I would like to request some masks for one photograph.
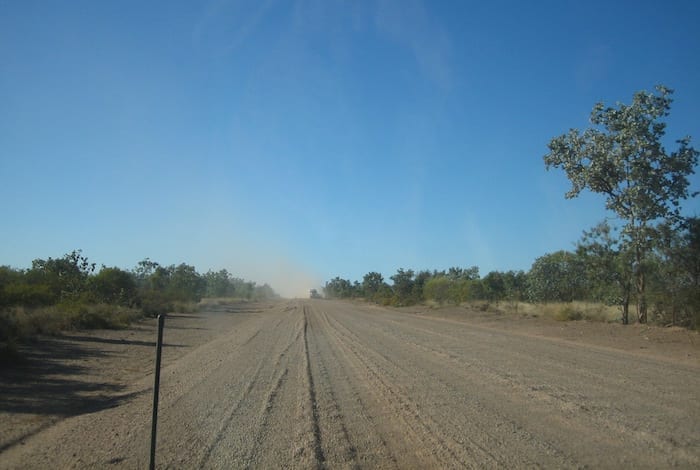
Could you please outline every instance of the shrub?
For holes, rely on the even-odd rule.
[[[571,305],[566,305],[561,307],[555,315],[554,318],[559,321],[575,321],[583,319],[583,315],[581,311],[575,308]]]
[[[173,311],[174,309],[173,301],[164,293],[159,291],[153,291],[149,290],[141,293],[139,303],[142,310],[145,315],[154,317],[160,314],[164,314]]]

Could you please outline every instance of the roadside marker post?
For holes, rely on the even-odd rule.
[[[157,425],[158,404],[159,394],[160,370],[161,362],[162,343],[165,314],[158,315],[158,316],[158,331],[156,349],[155,379],[154,382],[153,408],[152,417],[151,443],[150,454],[150,464],[149,469],[154,470],[155,468],[156,435]]]

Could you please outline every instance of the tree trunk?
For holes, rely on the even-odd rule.
[[[629,324],[629,294],[626,294],[623,300],[622,307],[622,322],[625,326]]]
[[[645,294],[645,289],[646,285],[645,280],[645,275],[640,265],[640,270],[637,281],[638,281],[637,291],[638,293],[638,303],[637,307],[638,317],[638,321],[643,324],[647,323],[647,306]]]
[[[637,310],[638,322],[643,324],[647,322],[647,307],[645,295],[646,286],[645,283],[645,276],[643,262],[644,257],[640,246],[637,246],[635,250],[635,259],[636,263],[635,282],[637,294]]]

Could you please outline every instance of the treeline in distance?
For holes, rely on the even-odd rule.
[[[503,301],[536,303],[584,301],[620,306],[622,312],[637,301],[631,277],[633,266],[628,253],[620,252],[607,224],[602,224],[583,235],[575,251],[559,251],[543,255],[535,260],[529,271],[492,271],[481,277],[478,267],[464,268],[454,267],[447,270],[424,270],[400,269],[386,281],[379,272],[366,273],[360,282],[337,277],[326,282],[323,294],[328,298],[361,298],[384,305],[405,306],[428,302],[457,305],[469,301],[499,302]],[[647,293],[652,320],[660,323],[680,325],[695,328],[700,327],[700,219],[691,217],[680,231],[667,233],[663,246],[659,246],[647,261]]]
[[[268,284],[260,285],[231,275],[227,270],[198,273],[194,267],[185,263],[165,266],[146,258],[131,270],[104,266],[99,269],[79,249],[58,258],[35,259],[29,269],[18,269],[0,265],[0,348],[14,348],[16,342],[38,333],[51,334],[71,328],[108,328],[125,326],[129,321],[142,316],[151,316],[174,311],[195,311],[197,303],[204,297],[231,298],[250,300],[262,300],[279,297]]]
[[[556,168],[564,171],[572,186],[565,198],[575,198],[584,190],[603,195],[606,207],[618,225],[612,226],[606,221],[584,232],[575,252],[563,251],[547,254],[535,260],[529,272],[491,272],[481,279],[476,268],[417,272],[400,269],[391,278],[393,285],[386,284],[381,275],[373,271],[365,275],[361,283],[336,278],[326,283],[326,296],[341,298],[359,296],[387,304],[404,305],[427,300],[456,303],[473,299],[495,301],[507,299],[534,302],[585,300],[620,305],[622,323],[629,324],[629,308],[635,306],[638,322],[645,323],[650,319],[697,328],[700,324],[700,223],[698,217],[684,217],[681,212],[682,202],[699,195],[689,189],[689,176],[695,172],[700,154],[691,144],[690,136],[675,140],[677,148],[669,153],[665,148],[666,118],[670,112],[673,90],[658,84],[654,92],[640,91],[634,94],[631,104],[617,103],[613,108],[597,102],[590,115],[591,127],[583,131],[575,129],[552,139],[548,145],[549,153],[543,157],[546,169]]]

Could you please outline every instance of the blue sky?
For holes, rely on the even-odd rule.
[[[467,2],[369,1],[60,2],[0,1],[0,221],[0,263],[25,269],[34,258],[56,257],[79,247],[94,262],[130,268],[146,256],[163,264],[189,262],[202,271],[225,268],[239,276],[270,283],[285,295],[296,295],[337,275],[356,280],[370,270],[389,276],[399,268],[428,269],[478,265],[483,275],[491,270],[528,269],[538,255],[572,247],[583,231],[607,216],[601,198],[587,193],[574,200],[563,199],[569,183],[561,171],[545,171],[542,158],[549,140],[573,127],[585,127],[594,102],[629,102],[633,92],[662,83],[676,90],[668,130],[669,143],[688,134],[700,140],[700,30],[700,2],[520,1]],[[698,214],[698,199],[686,202],[686,214]],[[700,178],[695,174],[692,186],[700,190]]]

